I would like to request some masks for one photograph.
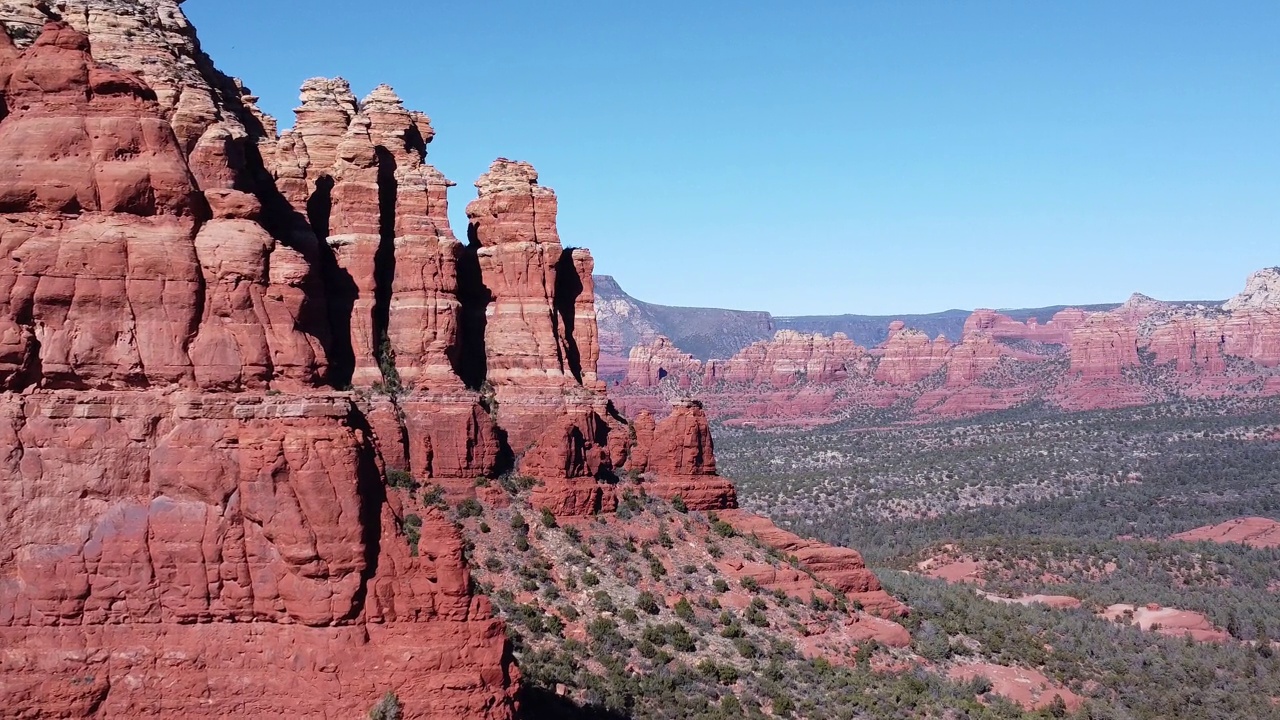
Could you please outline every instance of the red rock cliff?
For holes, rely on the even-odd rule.
[[[109,6],[95,2],[46,27],[20,55],[6,43],[0,53],[5,109],[0,126],[0,155],[10,171],[0,178],[0,243],[6,248],[0,292],[0,412],[7,482],[0,494],[0,596],[0,701],[16,715],[221,716],[231,707],[245,715],[362,715],[386,690],[396,690],[412,717],[511,718],[515,681],[501,625],[470,589],[459,536],[444,519],[426,518],[415,556],[401,531],[402,511],[385,490],[373,437],[349,394],[326,389],[331,335],[317,240],[285,204],[265,167],[250,162],[262,123],[198,52],[174,3],[142,3],[122,24],[147,28],[135,46],[121,40]],[[360,172],[351,171],[347,217],[355,228],[364,209]],[[333,157],[358,169],[368,158],[349,144]],[[95,58],[98,34],[112,65]],[[155,47],[176,41],[167,60]]]
[[[658,336],[651,344],[637,346],[631,349],[628,364],[626,382],[630,385],[642,388],[657,387],[670,377],[671,382],[681,387],[690,387],[703,372],[702,363],[691,355],[680,350],[665,336]]]
[[[818,383],[833,383],[855,376],[869,374],[870,358],[865,349],[855,343],[842,333],[836,333],[831,337],[784,330],[778,332],[772,340],[754,343],[722,363],[716,362],[713,380],[732,383],[765,384],[780,388],[809,382]]]
[[[931,375],[946,365],[951,345],[943,336],[931,341],[923,332],[906,328],[902,321],[896,321],[890,325],[888,338],[882,347],[882,355],[875,373],[875,380],[895,385],[904,385],[917,382]]]

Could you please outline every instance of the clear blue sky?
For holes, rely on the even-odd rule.
[[[428,112],[438,133],[428,159],[459,184],[450,197],[455,230],[461,237],[474,180],[496,156],[529,160],[560,197],[560,233],[565,244],[592,248],[599,272],[614,275],[631,294],[651,302],[770,310],[776,314],[889,313],[1119,301],[1135,290],[1165,299],[1224,298],[1236,293],[1250,271],[1280,262],[1280,2],[1074,1],[671,2],[483,1],[188,0],[184,6],[221,70],[244,79],[287,128],[300,84],[306,77],[343,75],[361,97],[381,81],[393,85],[411,108]]]

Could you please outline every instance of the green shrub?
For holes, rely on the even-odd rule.
[[[418,556],[418,546],[421,535],[422,518],[418,515],[412,513],[405,516],[401,522],[401,529],[404,534],[412,556]]]
[[[601,590],[594,593],[593,598],[593,605],[596,610],[603,612],[616,612],[616,607],[611,597],[607,592]]]
[[[433,484],[424,488],[421,495],[421,501],[423,505],[429,507],[435,506],[445,510],[447,506],[444,500],[444,488],[437,484]]]
[[[715,534],[725,538],[731,538],[737,536],[737,531],[728,523],[722,520],[717,519],[712,522],[712,529]]]
[[[738,681],[739,677],[739,673],[736,668],[730,665],[717,663],[709,658],[701,661],[697,666],[697,670],[702,674],[712,680],[722,685],[732,685]]]
[[[374,707],[369,711],[368,716],[369,720],[399,720],[402,713],[402,707],[395,693],[389,690]]]
[[[676,650],[680,652],[692,652],[696,650],[696,642],[685,626],[678,622],[670,624],[668,634],[671,646]]]
[[[386,472],[387,483],[393,487],[411,490],[417,489],[418,484],[411,474],[405,470],[395,469],[391,469]]]
[[[685,597],[681,597],[676,603],[673,609],[677,617],[685,621],[690,622],[694,620],[695,614],[693,607]]]
[[[458,505],[457,512],[459,518],[480,517],[483,513],[483,508],[480,502],[474,497],[466,498]]]
[[[650,591],[644,591],[639,594],[635,603],[636,608],[643,612],[652,615],[657,615],[660,611],[660,607],[657,599]]]

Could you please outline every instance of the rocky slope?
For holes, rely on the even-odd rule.
[[[1079,308],[1060,309],[1042,324],[1034,316],[1023,321],[993,310],[976,310],[964,323],[957,343],[942,335],[933,338],[898,319],[889,324],[886,341],[867,350],[840,333],[830,338],[784,330],[769,341],[755,343],[726,360],[697,361],[663,337],[632,350],[625,383],[615,391],[622,407],[658,410],[658,400],[690,394],[703,399],[712,415],[738,423],[810,425],[854,416],[875,422],[991,412],[1039,402],[1066,410],[1111,408],[1189,398],[1280,395],[1280,309],[1273,289],[1280,286],[1280,270],[1269,268],[1252,275],[1241,295],[1223,304],[1164,303],[1139,294],[1112,310],[1093,312]]]
[[[631,494],[664,499],[691,511],[734,511],[735,487],[718,475],[707,417],[699,403],[684,401],[629,422],[611,405],[597,371],[601,346],[589,251],[561,247],[556,230],[557,198],[529,164],[499,158],[477,182],[465,246],[448,225],[448,179],[426,162],[431,122],[382,85],[359,101],[341,78],[306,81],[293,128],[281,134],[244,87],[215,70],[174,0],[66,0],[55,11],[37,1],[0,4],[0,159],[9,170],[0,180],[0,412],[6,482],[0,501],[0,703],[15,716],[361,716],[388,691],[397,694],[408,718],[514,718],[520,677],[501,621],[470,581],[468,532],[440,503],[512,502],[491,492],[497,479],[528,479],[527,507],[567,519],[610,513]],[[731,522],[796,557],[797,570],[776,581],[798,591],[825,583],[884,616],[901,612],[854,553],[806,542],[739,512]],[[902,629],[849,609],[847,622]]]

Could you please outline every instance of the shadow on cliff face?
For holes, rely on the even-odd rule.
[[[574,334],[576,315],[576,303],[584,288],[573,261],[573,248],[564,248],[556,264],[556,279],[554,295],[554,306],[562,324],[566,347],[566,360],[572,374],[578,382],[582,383],[582,369],[581,354]]]
[[[382,509],[387,500],[385,482],[376,460],[377,450],[367,439],[374,437],[372,428],[363,413],[353,407],[348,419],[351,426],[361,431],[365,439],[360,448],[357,470],[357,491],[361,500],[360,519],[365,556],[365,567],[362,573],[362,581],[352,604],[353,618],[363,612],[370,584],[377,573],[382,531]]]
[[[358,293],[358,287],[348,272],[339,267],[327,240],[329,235],[334,179],[326,175],[319,178],[316,183],[316,188],[307,201],[307,220],[317,239],[317,250],[328,301],[328,309],[331,340],[329,348],[329,385],[341,389],[349,387],[353,376],[355,364],[354,352],[351,340],[351,316]]]
[[[455,372],[470,389],[480,390],[487,377],[486,342],[487,308],[493,300],[492,294],[484,283],[478,257],[480,246],[475,225],[468,226],[468,244],[463,249],[458,265],[458,294],[461,307],[459,321],[459,337],[460,349],[456,359]]]
[[[525,720],[629,720],[630,716],[613,710],[593,705],[579,705],[567,698],[559,696],[547,689],[524,685],[520,691],[521,717]]]
[[[387,346],[390,310],[396,267],[395,248],[398,182],[395,176],[397,165],[395,158],[385,147],[379,146],[375,149],[378,162],[379,218],[379,242],[374,261],[375,294],[371,320],[374,333],[374,358],[384,373],[384,383],[399,382],[394,378],[385,375],[394,368],[394,357]]]

